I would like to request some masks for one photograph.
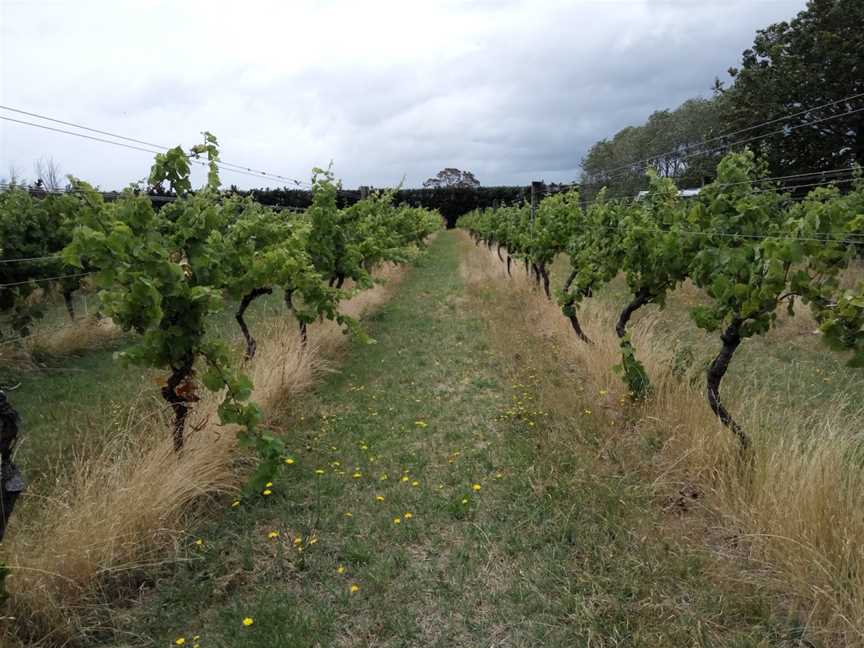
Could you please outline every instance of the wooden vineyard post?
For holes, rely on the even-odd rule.
[[[20,422],[20,418],[18,414],[8,401],[5,393],[0,389],[0,542],[2,540],[17,499],[24,490],[25,484],[19,469],[12,461],[12,453],[17,439]]]
[[[535,219],[537,206],[540,195],[542,191],[542,181],[532,181],[531,186],[531,216],[532,224]]]

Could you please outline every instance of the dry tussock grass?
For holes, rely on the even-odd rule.
[[[20,340],[16,337],[6,341],[0,341],[0,367],[12,367],[18,369],[32,369],[38,366],[38,360],[47,356],[59,356],[71,354],[87,349],[95,349],[115,342],[122,334],[121,329],[115,325],[110,318],[80,317],[75,320],[58,326],[51,327],[37,323],[32,333]]]
[[[642,405],[628,404],[624,386],[612,367],[621,360],[614,325],[617,314],[613,306],[598,299],[585,301],[579,319],[594,345],[579,343],[557,305],[545,298],[519,268],[510,279],[493,251],[471,245],[475,251],[462,267],[467,281],[506,283],[514,316],[530,323],[538,335],[551,342],[560,362],[573,368],[573,384],[551,389],[554,393],[540,395],[560,410],[565,401],[588,402],[603,418],[609,437],[604,447],[614,446],[615,456],[652,483],[659,504],[667,504],[669,528],[679,533],[681,521],[672,511],[680,512],[683,499],[692,519],[691,532],[717,555],[718,576],[755,581],[784,595],[809,633],[831,645],[864,645],[864,480],[861,424],[864,408],[840,402],[796,402],[789,387],[795,376],[767,385],[757,369],[738,373],[724,391],[735,416],[751,434],[755,451],[750,461],[743,466],[733,436],[719,424],[707,404],[701,367],[675,375],[676,336],[656,310],[643,313],[631,324],[635,349],[653,382],[653,395]],[[783,323],[770,335],[769,343],[817,344],[813,321],[806,315]],[[698,344],[713,352],[718,341],[705,335]],[[691,287],[684,287],[684,300],[698,299]],[[646,452],[645,440],[652,441],[658,451]],[[573,399],[573,392],[582,392],[583,398]]]
[[[218,395],[204,394],[190,417],[185,448],[180,454],[173,453],[166,408],[154,397],[141,397],[116,424],[116,433],[95,452],[73,459],[52,483],[41,482],[32,487],[26,498],[42,500],[35,518],[16,517],[3,548],[12,573],[6,582],[10,598],[3,623],[7,641],[19,641],[26,645],[80,645],[111,626],[111,607],[124,598],[132,598],[152,567],[183,559],[182,533],[208,512],[208,500],[238,490],[245,468],[237,453],[234,430],[217,424]],[[305,390],[333,366],[334,354],[346,345],[346,338],[335,324],[327,322],[310,327],[310,342],[305,346],[300,342],[296,322],[287,317],[271,319],[258,325],[259,348],[255,359],[245,367],[255,385],[253,397],[270,417],[278,416],[291,397]],[[343,304],[343,312],[358,317],[386,301],[404,270],[388,266],[375,274],[387,283],[362,292]]]
[[[66,355],[86,349],[98,348],[114,341],[123,334],[110,318],[97,319],[93,317],[79,318],[55,329],[45,329],[37,328],[35,332],[24,341],[24,347],[33,358],[42,355]]]

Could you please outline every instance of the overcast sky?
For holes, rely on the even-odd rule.
[[[640,123],[654,110],[672,108],[691,96],[709,96],[713,80],[736,63],[758,29],[793,16],[805,6],[805,0],[631,0],[390,2],[329,0],[317,2],[91,1],[0,0],[0,104],[168,146],[195,144],[205,128],[219,137],[223,160],[307,181],[311,168],[332,162],[347,187],[394,185],[405,175],[407,186],[417,186],[446,165],[471,170],[484,185],[574,180],[588,146],[625,126]],[[7,177],[10,164],[29,177],[36,158],[52,156],[63,170],[107,188],[118,188],[147,175],[151,155],[0,120],[0,177]],[[222,182],[245,187],[280,184],[225,171]],[[31,121],[36,119],[0,110],[0,115]]]

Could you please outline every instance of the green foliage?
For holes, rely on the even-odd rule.
[[[718,155],[702,155],[687,158],[694,152],[694,148],[719,129],[721,102],[715,99],[697,99],[688,100],[674,110],[663,110],[652,113],[644,125],[626,127],[609,139],[600,140],[591,147],[582,162],[584,193],[592,198],[604,187],[615,197],[631,198],[647,187],[645,169],[653,170],[664,177],[675,178],[678,184],[686,187],[699,186],[705,178],[712,178]]]
[[[54,281],[53,278],[76,273],[59,258],[43,258],[58,254],[69,241],[80,211],[85,208],[88,197],[75,193],[45,194],[41,199],[22,186],[13,186],[0,193],[0,259],[38,259],[30,261],[0,263],[0,316],[5,316],[6,324],[16,336],[28,336],[33,321],[42,317],[44,312],[41,302],[32,300],[33,293],[39,286],[48,291],[55,287],[66,293],[71,293],[80,286],[82,277],[71,277]],[[0,336],[5,327],[0,321]]]
[[[166,180],[179,197],[156,212],[150,199],[128,188],[116,202],[106,203],[85,184],[79,186],[90,199],[88,209],[83,210],[72,241],[62,254],[68,264],[82,268],[85,261],[95,269],[94,279],[105,311],[123,329],[141,334],[136,343],[120,356],[127,363],[171,370],[162,394],[175,411],[175,447],[180,447],[189,403],[197,399],[194,378],[198,361],[205,365],[201,383],[208,390],[225,393],[219,409],[221,423],[239,425],[242,437],[258,437],[256,426],[261,415],[256,405],[248,402],[252,388],[250,379],[233,369],[227,348],[208,331],[207,318],[222,308],[222,292],[227,287],[225,234],[233,205],[225,206],[217,203],[212,173],[206,190],[190,195],[189,164],[180,147],[159,155],[149,177],[155,184]],[[204,146],[215,169],[215,139],[208,135]],[[265,460],[261,469],[274,470]]]
[[[749,133],[748,137],[765,135],[756,151],[768,164],[771,175],[785,175],[848,167],[853,163],[864,164],[864,124],[860,114],[842,114],[861,106],[861,100],[840,101],[847,97],[864,93],[864,78],[860,69],[864,44],[864,4],[857,0],[813,0],[793,20],[778,22],[758,31],[752,47],[744,51],[739,66],[730,70],[734,81],[729,89],[721,92],[723,131],[733,131],[789,115],[781,124],[773,123]]]
[[[864,367],[864,284],[853,290],[840,290],[840,275],[864,244],[864,183],[859,179],[853,191],[843,194],[836,188],[816,188],[798,203],[765,181],[768,166],[749,151],[727,155],[717,167],[717,179],[702,190],[696,199],[684,201],[673,181],[649,171],[647,195],[635,201],[609,201],[604,190],[584,210],[578,201],[562,197],[546,198],[537,213],[545,215],[532,225],[524,207],[472,212],[458,221],[480,242],[504,244],[512,256],[551,263],[558,251],[567,250],[572,272],[558,295],[562,310],[583,340],[588,341],[578,324],[577,311],[581,302],[621,272],[633,297],[622,312],[616,330],[621,341],[622,363],[617,367],[634,398],[643,398],[649,394],[649,381],[644,367],[637,358],[625,325],[634,311],[646,304],[664,305],[667,294],[688,279],[703,290],[708,300],[690,311],[696,326],[710,332],[721,331],[723,350],[709,369],[709,401],[722,420],[728,421],[742,440],[746,438],[719,402],[719,384],[741,340],[767,332],[775,324],[779,307],[784,303],[791,314],[796,299],[811,307],[830,348],[851,352],[850,365]]]
[[[373,285],[371,272],[377,263],[404,261],[441,223],[434,213],[392,204],[392,194],[374,196],[348,209],[339,210],[335,201],[337,185],[330,171],[314,170],[314,202],[306,214],[291,219],[248,198],[235,195],[220,199],[217,138],[205,131],[203,143],[190,149],[189,156],[179,147],[157,155],[149,177],[151,190],[168,191],[177,198],[158,209],[133,186],[109,204],[85,183],[76,183],[82,206],[76,213],[72,239],[63,252],[63,262],[78,268],[91,267],[105,313],[125,330],[139,334],[135,344],[120,355],[124,362],[169,370],[162,395],[175,412],[174,447],[181,448],[186,417],[199,385],[224,396],[218,410],[221,424],[237,426],[240,445],[256,450],[261,460],[248,488],[255,491],[273,477],[285,452],[282,441],[259,430],[260,408],[250,400],[254,388],[249,378],[234,366],[229,348],[210,331],[210,316],[223,308],[223,294],[238,300],[278,284],[291,291],[293,311],[303,323],[325,316],[360,334],[358,324],[338,311],[339,301],[347,295],[340,287],[345,279],[352,279],[357,289]],[[205,187],[192,193],[189,158],[206,156],[209,171]],[[27,205],[29,196],[13,196]]]

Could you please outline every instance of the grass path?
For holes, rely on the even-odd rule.
[[[708,581],[703,557],[657,532],[656,510],[646,489],[619,466],[600,466],[586,439],[593,433],[565,409],[550,408],[539,395],[552,383],[575,380],[554,367],[554,351],[520,355],[520,345],[538,345],[518,324],[503,332],[496,318],[506,306],[506,295],[491,285],[466,280],[459,264],[473,247],[456,232],[437,236],[429,252],[407,276],[393,299],[365,323],[378,344],[353,346],[342,367],[296,407],[292,419],[283,421],[293,458],[267,494],[228,508],[223,517],[188,538],[190,561],[164,574],[121,624],[141,639],[123,639],[129,645],[166,645],[183,636],[187,646],[259,647],[332,646],[768,646],[790,638],[788,628],[777,621],[767,595],[733,597]]]

